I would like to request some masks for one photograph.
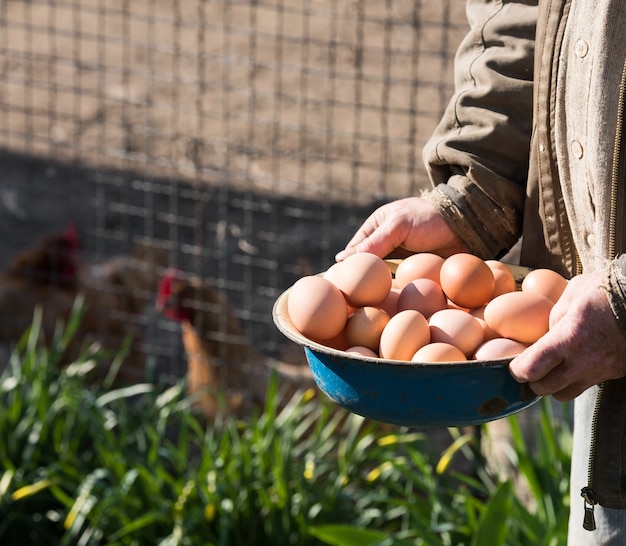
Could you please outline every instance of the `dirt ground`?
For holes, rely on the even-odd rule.
[[[462,2],[444,1],[267,0],[261,1],[152,0],[147,2],[80,0],[10,0],[0,5],[0,269],[19,251],[70,221],[76,222],[88,259],[99,260],[130,250],[138,240],[149,240],[167,249],[172,263],[218,282],[243,321],[251,341],[266,354],[280,355],[287,343],[271,322],[271,307],[277,296],[306,271],[324,271],[363,219],[379,202],[419,191],[428,184],[420,160],[421,145],[433,129],[449,95],[453,52],[466,27]],[[149,341],[146,348],[162,371],[177,376],[182,373],[180,336],[176,326],[157,317],[148,309],[143,320]]]

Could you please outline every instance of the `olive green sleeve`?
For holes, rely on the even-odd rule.
[[[534,45],[538,9],[536,0],[504,2],[488,0],[468,0],[467,9],[470,31],[459,47],[455,61],[455,92],[438,127],[424,148],[423,156],[434,188],[425,195],[438,209],[470,251],[484,258],[491,258],[504,254],[520,237],[528,167],[532,120]]]

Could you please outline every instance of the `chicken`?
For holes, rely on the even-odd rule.
[[[15,256],[6,269],[0,276],[0,341],[14,345],[32,324],[36,306],[42,306],[42,327],[45,340],[49,343],[57,327],[58,317],[69,317],[76,298],[78,281],[76,276],[80,253],[75,227],[70,224],[64,231],[45,237],[32,247],[24,250]]]
[[[118,380],[123,383],[133,383],[144,379],[145,365],[145,354],[142,315],[157,289],[160,271],[166,264],[167,254],[165,250],[142,243],[137,245],[131,254],[119,254],[101,262],[80,264],[77,273],[77,291],[84,299],[84,313],[81,323],[81,332],[90,336],[108,350],[119,350],[127,337],[132,338],[127,354],[119,371]]]
[[[11,261],[4,276],[14,279],[28,280],[49,285],[55,285],[67,288],[75,287],[78,265],[80,257],[80,246],[75,225],[71,222],[62,232],[53,234],[42,239],[33,247],[24,250]]]
[[[283,381],[285,388],[292,393],[300,387],[313,385],[312,376],[294,371],[287,365],[264,358],[246,340],[241,324],[222,293],[218,289],[194,276],[187,276],[174,269],[169,269],[162,278],[157,297],[157,307],[168,319],[180,322],[183,344],[187,358],[187,391],[193,402],[193,408],[206,417],[213,418],[222,410],[240,417],[248,416],[254,411],[263,409],[270,374],[273,369]],[[280,398],[286,398],[288,393],[282,392]]]
[[[133,340],[118,376],[120,382],[127,383],[142,379],[145,357],[142,345],[142,332],[138,316],[153,294],[158,282],[158,266],[164,264],[166,256],[164,251],[139,245],[131,255],[117,256],[101,263],[90,264],[83,261],[75,227],[70,224],[63,232],[46,237],[32,247],[21,252],[14,258],[0,278],[0,341],[14,346],[31,324],[36,308],[41,308],[41,335],[49,346],[60,326],[68,323],[78,296],[83,299],[82,314],[78,329],[62,358],[61,364],[68,364],[78,357],[90,345],[95,344],[115,355],[122,346],[126,337],[130,335]],[[103,359],[100,371],[104,374],[111,359]]]
[[[137,318],[151,301],[157,288],[161,271],[167,263],[167,251],[162,248],[152,246],[147,243],[138,243],[131,254],[118,254],[101,262],[91,263],[82,263],[77,272],[79,290],[88,293],[105,295],[103,305],[122,314],[127,314],[132,318]]]

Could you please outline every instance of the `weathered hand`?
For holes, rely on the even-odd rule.
[[[382,257],[403,257],[418,252],[433,252],[446,257],[457,252],[463,252],[467,250],[430,202],[420,197],[414,197],[397,200],[383,205],[368,217],[349,242],[344,250],[337,254],[336,260],[340,261],[357,252],[369,252]]]
[[[590,387],[607,380],[620,378],[626,375],[626,337],[621,330],[611,308],[603,285],[606,273],[602,271],[579,275],[571,279],[566,289],[550,313],[550,331],[511,362],[510,371],[519,382],[527,382],[535,393],[543,396],[552,395],[559,401],[571,400]]]

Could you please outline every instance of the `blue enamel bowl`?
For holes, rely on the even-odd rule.
[[[277,327],[286,337],[302,346],[315,381],[320,390],[341,407],[367,418],[381,422],[417,428],[454,427],[480,424],[509,416],[527,408],[540,400],[526,384],[521,384],[514,380],[508,368],[511,358],[486,361],[472,361],[437,364],[419,363],[364,357],[329,348],[308,339],[298,332],[289,318],[287,310],[288,289],[274,303],[273,318]]]

